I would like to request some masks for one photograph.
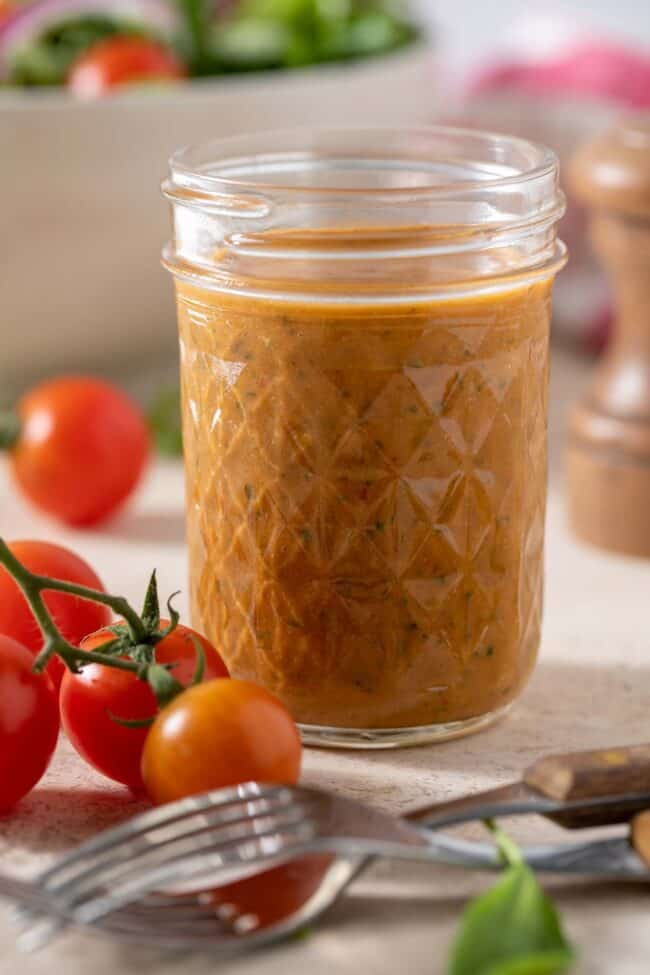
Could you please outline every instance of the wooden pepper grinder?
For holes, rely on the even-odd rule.
[[[569,180],[574,193],[591,211],[591,240],[609,275],[615,296],[616,321],[611,343],[586,397],[576,406],[570,420],[568,455],[569,510],[572,527],[579,537],[598,546],[630,554],[650,557],[650,115],[626,121],[577,152],[569,167]]]

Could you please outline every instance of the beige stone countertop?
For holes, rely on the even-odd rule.
[[[509,717],[484,734],[437,746],[375,753],[308,750],[305,760],[305,781],[336,789],[394,812],[508,781],[544,752],[650,741],[650,563],[605,554],[579,545],[567,534],[560,462],[565,403],[579,388],[586,367],[556,354],[551,417],[552,469],[548,519],[547,590],[544,634],[540,662],[529,687]],[[487,886],[489,879],[449,868],[383,863],[365,874],[307,939],[226,962],[199,956],[164,956],[143,948],[123,947],[84,933],[71,932],[39,954],[24,956],[16,953],[10,909],[0,905],[0,975],[147,973],[190,975],[217,971],[237,975],[329,975],[334,970],[340,975],[444,975],[448,948],[465,897]],[[68,544],[92,561],[108,587],[139,601],[149,572],[157,565],[162,593],[185,584],[181,465],[158,464],[133,507],[104,533],[76,533],[63,530],[25,508],[12,491],[4,468],[0,468],[0,533],[9,537],[42,537]],[[80,839],[135,812],[139,807],[124,791],[91,772],[62,740],[55,759],[43,781],[10,817],[0,820],[0,867],[28,877],[40,871],[50,859]],[[650,888],[619,885],[553,881],[545,885],[554,892],[570,935],[582,954],[576,972],[593,975],[647,975],[650,964]],[[558,830],[542,820],[520,820],[512,826],[518,838],[533,840],[557,835]]]

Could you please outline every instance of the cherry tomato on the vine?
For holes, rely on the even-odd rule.
[[[55,748],[59,730],[59,716],[56,691],[48,675],[33,673],[33,655],[28,649],[9,637],[0,634],[0,812],[7,811],[36,785],[46,770]]]
[[[101,581],[91,567],[73,552],[59,545],[41,541],[15,541],[8,544],[14,555],[26,568],[35,574],[69,582],[89,588],[104,591]],[[82,599],[74,595],[52,591],[43,593],[44,602],[62,635],[72,644],[78,645],[86,635],[107,625],[111,618],[110,610],[104,605]],[[43,647],[43,639],[39,626],[18,586],[6,570],[0,565],[0,633],[10,636],[35,654]],[[56,687],[60,685],[65,667],[60,658],[53,656],[48,664],[47,671]]]
[[[20,486],[30,500],[48,513],[73,526],[89,526],[105,520],[123,503],[136,486],[143,472],[149,452],[149,431],[142,411],[122,391],[107,383],[89,377],[65,377],[41,384],[19,400],[17,411],[20,426],[17,438],[10,448],[13,471]]]
[[[148,82],[182,78],[186,74],[186,70],[173,51],[159,43],[142,37],[128,36],[117,36],[100,41],[92,46],[73,64],[68,77],[68,87],[81,98],[96,98],[116,87],[135,82]]]
[[[73,746],[86,761],[106,776],[126,785],[135,791],[142,791],[141,758],[149,727],[128,727],[113,718],[131,721],[150,718],[156,715],[158,706],[150,686],[132,673],[93,662],[76,674],[66,671],[61,685],[60,702],[62,724]],[[183,686],[191,683],[197,668],[197,653],[193,637],[201,643],[205,659],[204,680],[228,676],[227,669],[217,652],[207,640],[185,626],[179,625],[174,631],[156,646],[155,658],[158,663],[174,664],[170,672]],[[94,650],[114,637],[110,631],[104,630],[88,636],[80,645],[86,651]],[[167,625],[167,621],[161,620],[161,629]]]
[[[275,783],[295,783],[300,775],[301,745],[298,730],[286,707],[264,688],[247,681],[232,679],[210,681],[188,689],[177,697],[159,713],[147,736],[142,759],[142,775],[147,793],[154,802],[162,803],[199,793],[252,780]]]

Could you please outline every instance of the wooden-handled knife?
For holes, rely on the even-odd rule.
[[[408,817],[433,829],[465,821],[524,814],[540,814],[570,829],[583,828],[631,821],[637,813],[650,809],[650,744],[638,745],[556,755],[542,758],[525,771],[521,780],[484,792],[419,809]]]

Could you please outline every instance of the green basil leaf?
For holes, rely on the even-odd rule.
[[[486,893],[475,900],[466,908],[452,950],[448,975],[553,975],[567,971],[575,959],[575,953],[564,935],[556,909],[551,901],[541,888],[534,874],[524,862],[508,867],[498,882]]]

